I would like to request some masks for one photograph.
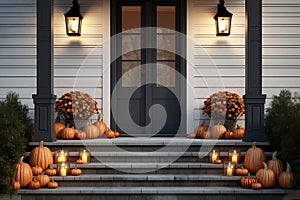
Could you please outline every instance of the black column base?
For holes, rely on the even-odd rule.
[[[264,105],[266,97],[266,95],[247,95],[247,94],[243,96],[245,103],[245,108],[246,112],[245,119],[245,127],[246,133],[245,131],[244,141],[248,142],[259,141],[264,142],[262,141],[267,141],[267,139],[264,130]]]
[[[32,140],[36,142],[43,140],[43,141],[50,142],[56,141],[57,139],[54,132],[54,108],[56,97],[56,95],[45,95],[39,94],[37,95],[32,95],[33,99],[34,99],[35,109],[35,122],[34,126],[35,126],[33,138]]]

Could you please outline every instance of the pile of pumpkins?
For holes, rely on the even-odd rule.
[[[41,141],[38,147],[35,147],[31,152],[29,156],[29,163],[23,162],[24,156],[21,157],[19,162],[13,166],[14,170],[12,185],[12,188],[15,190],[22,188],[39,189],[37,188],[43,187],[47,188],[54,189],[58,187],[58,183],[50,179],[50,176],[54,176],[58,174],[58,170],[53,168],[53,157],[52,153],[49,148],[48,148],[43,145],[43,141]],[[70,170],[70,174],[74,176],[81,175],[82,171],[76,167]]]
[[[110,130],[107,126],[103,120],[103,115],[99,114],[97,122],[88,124],[85,126],[83,130],[78,130],[72,127],[67,126],[66,128],[65,124],[61,123],[60,120],[59,115],[56,119],[56,121],[54,124],[54,132],[57,138],[60,139],[71,140],[75,138],[76,139],[81,139],[79,140],[88,139],[92,139],[106,136],[106,138],[115,138],[119,136],[119,132]]]
[[[244,138],[245,131],[246,130],[238,125],[236,127],[233,131],[227,130],[225,126],[220,124],[215,125],[211,127],[204,125],[204,122],[203,124],[196,127],[193,133],[191,133],[187,136],[190,138],[196,138],[209,139],[207,138],[216,139],[222,138],[229,139],[240,139]]]
[[[276,158],[276,150],[271,157],[273,158],[266,163],[266,156],[264,151],[260,148],[256,146],[256,142],[254,142],[251,148],[248,149],[245,155],[244,162],[244,167],[237,168],[234,173],[239,176],[244,176],[240,179],[240,183],[242,187],[247,188],[257,189],[266,188],[270,188],[274,187],[277,182],[280,187],[290,189],[288,188],[293,188],[293,181],[294,177],[289,163],[287,163],[286,170],[285,172],[284,169],[283,162]],[[250,173],[255,174],[255,176],[251,176]]]

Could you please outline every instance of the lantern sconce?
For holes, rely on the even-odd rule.
[[[217,13],[214,17],[216,24],[216,35],[219,36],[229,36],[230,34],[231,28],[231,24],[232,16],[233,14],[228,11],[224,5],[225,1],[224,0],[220,0],[219,5],[218,3],[218,8]]]
[[[72,3],[73,4],[71,8],[68,12],[64,14],[65,18],[66,30],[67,35],[70,36],[80,36],[81,34],[81,30],[82,20],[83,18],[81,14],[80,13],[80,5],[79,5],[77,0],[73,0]]]

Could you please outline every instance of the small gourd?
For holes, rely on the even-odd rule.
[[[240,183],[242,187],[246,188],[250,188],[252,183],[255,183],[256,182],[256,178],[255,177],[251,177],[249,172],[248,175],[248,176],[243,177],[240,179]]]
[[[247,176],[249,172],[248,169],[247,169],[242,166],[242,167],[236,169],[235,171],[235,175],[240,176]]]
[[[57,174],[57,170],[53,168],[53,165],[50,165],[50,168],[45,171],[45,174],[49,176],[55,176]]]
[[[50,177],[47,175],[43,173],[40,175],[36,176],[36,181],[37,179],[40,183],[40,187],[46,187],[47,185],[50,181]]]
[[[59,188],[58,187],[58,183],[56,182],[52,179],[52,181],[47,184],[47,187],[51,189]]]
[[[43,171],[43,169],[37,165],[33,167],[32,168],[32,172],[34,176],[40,175]]]
[[[19,190],[21,187],[20,182],[14,180],[14,179],[13,177],[12,188],[15,190]]]
[[[82,174],[82,172],[80,168],[79,170],[76,166],[75,168],[70,170],[70,174],[74,176],[77,176]]]
[[[262,188],[262,184],[260,183],[256,180],[256,182],[251,184],[251,188],[257,190],[261,189]]]
[[[30,182],[29,188],[32,189],[39,189],[40,187],[41,186],[39,181],[35,179],[37,178],[34,178],[33,180],[33,181]]]

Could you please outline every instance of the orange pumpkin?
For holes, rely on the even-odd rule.
[[[19,190],[21,187],[20,182],[16,181],[13,179],[12,186],[13,189],[15,190]]]
[[[99,131],[99,136],[102,137],[103,137],[104,133],[108,130],[107,125],[106,125],[104,121],[103,123],[103,116],[104,115],[100,114],[98,116],[98,121],[93,124],[98,127]]]
[[[279,176],[278,181],[280,187],[289,189],[292,188],[293,188],[293,184],[294,176],[291,170],[290,164],[288,162],[287,165],[286,171],[282,172]]]
[[[79,170],[76,166],[75,168],[70,170],[70,174],[74,176],[77,176],[82,174],[82,172],[80,168]]]
[[[120,135],[121,134],[117,131],[115,131],[115,137],[119,137]]]
[[[42,141],[40,141],[39,146],[34,148],[31,152],[29,156],[29,163],[31,167],[38,166],[40,166],[43,170],[47,169],[49,165],[53,164],[53,158],[52,153],[49,148],[45,147],[44,146],[44,142]]]
[[[79,164],[83,164],[85,162],[81,159],[79,159],[75,161],[77,162],[75,163]]]
[[[262,164],[262,162],[266,162],[266,156],[264,151],[260,148],[256,146],[256,142],[253,142],[252,147],[248,149],[245,155],[244,162],[244,167],[248,169],[251,173],[255,173],[260,169],[263,167]]]
[[[235,175],[240,176],[247,176],[249,172],[248,169],[247,169],[242,166],[242,167],[236,169],[235,171]]]
[[[99,128],[97,126],[93,125],[90,123],[90,125],[87,125],[84,130],[86,133],[87,138],[95,138],[99,137],[100,133],[99,132]]]
[[[74,139],[75,135],[77,132],[77,130],[75,128],[71,127],[70,128],[68,124],[67,127],[62,130],[61,133],[61,138],[63,139],[70,140]]]
[[[274,187],[276,180],[275,174],[274,174],[273,170],[269,169],[266,163],[264,162],[262,163],[264,168],[263,169],[259,169],[256,174],[257,181],[261,183],[263,188],[270,188]]]
[[[21,187],[25,187],[29,185],[32,180],[32,178],[33,176],[31,167],[26,163],[23,162],[23,160],[24,156],[22,156],[17,164],[14,165],[14,174],[13,176],[15,181],[19,182]]]
[[[234,133],[233,132],[228,130],[229,131],[226,131],[224,135],[225,139],[233,139],[234,137]]]
[[[250,188],[252,183],[255,183],[256,182],[256,178],[251,176],[250,177],[250,173],[248,173],[248,176],[245,176],[240,179],[240,183],[242,187],[246,188]]]
[[[256,182],[251,184],[251,188],[257,190],[261,189],[262,188],[262,184],[260,183],[256,180]]]
[[[222,162],[222,160],[220,159],[218,159],[214,161],[214,164],[221,164]]]
[[[43,187],[47,186],[47,185],[50,181],[50,177],[47,175],[43,173],[43,174],[36,176],[36,178],[40,183],[41,187]]]
[[[52,179],[52,181],[47,184],[47,187],[51,189],[59,188],[58,187],[58,183],[56,182]]]
[[[37,179],[36,181],[36,178],[34,178],[33,181],[30,182],[29,188],[32,189],[39,189],[40,187],[40,183]]]
[[[272,169],[275,174],[276,179],[278,179],[278,178],[280,174],[280,173],[284,171],[284,167],[282,162],[281,161],[277,159],[276,154],[277,156],[277,151],[276,151],[272,154],[272,158],[273,159],[269,160],[267,164],[269,169]]]
[[[202,139],[210,138],[210,134],[209,127],[207,126],[205,126],[202,131],[198,132],[198,134],[196,134],[196,137],[199,138],[204,138]]]
[[[43,172],[43,169],[37,165],[33,167],[32,168],[33,175],[36,175],[34,176],[39,175]]]
[[[224,135],[227,130],[228,129],[224,128],[226,127],[220,124],[216,125],[215,125],[210,129],[209,133],[210,131],[210,137],[214,139],[216,139],[224,137]]]
[[[60,118],[58,115],[54,124],[54,132],[57,138],[61,138],[61,129],[62,131],[65,127],[65,126],[64,124],[60,122]]]
[[[81,140],[86,139],[87,135],[86,132],[82,131],[78,132],[75,134],[75,136],[76,138]]]
[[[105,133],[106,137],[109,138],[115,138],[115,132],[111,130],[107,130]]]
[[[233,131],[233,137],[236,139],[243,139],[244,137],[245,132],[244,128],[241,128],[238,124],[237,126]]]
[[[207,126],[205,126],[205,121],[203,121],[201,125],[199,125],[195,128],[194,132],[196,135],[196,137],[201,138],[201,132],[205,129],[209,127]]]
[[[53,165],[50,165],[50,168],[45,171],[45,174],[49,176],[55,176],[57,174],[57,170],[53,168]]]

